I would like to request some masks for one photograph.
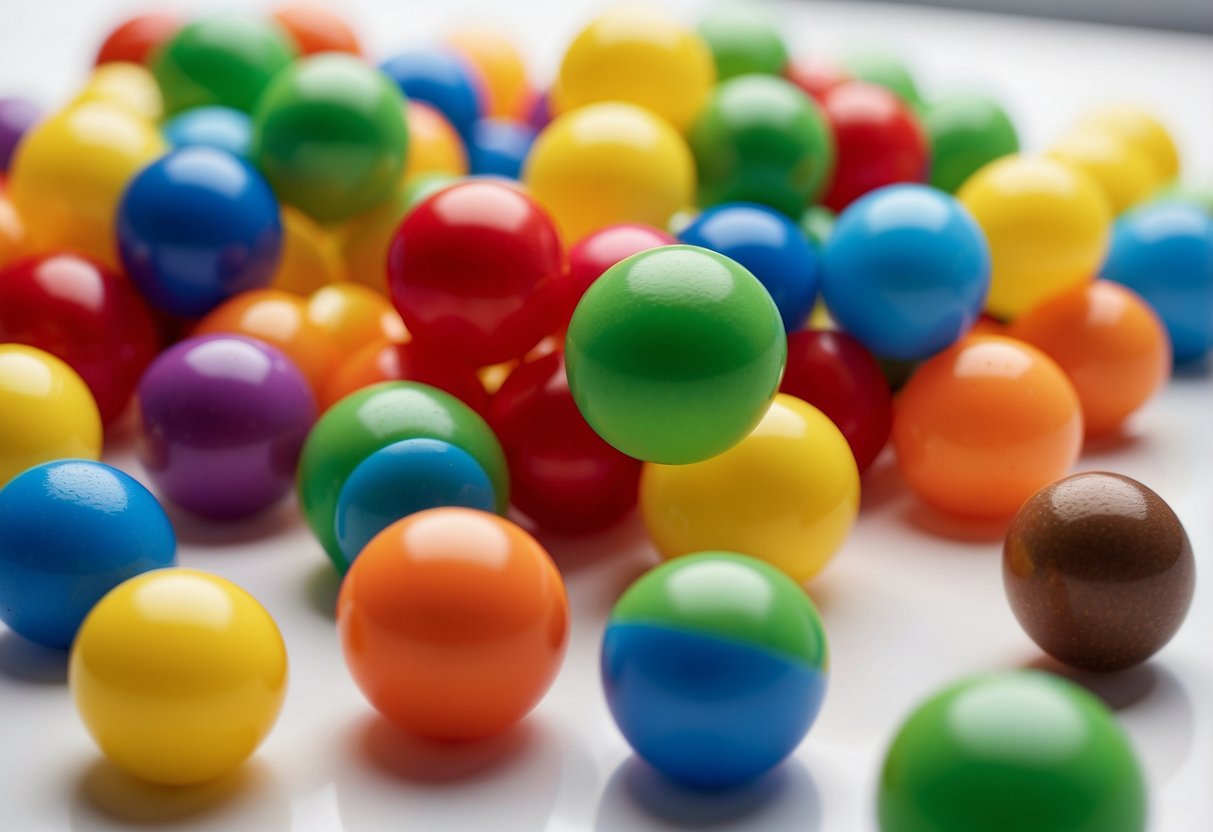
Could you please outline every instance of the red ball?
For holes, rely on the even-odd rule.
[[[90,388],[106,425],[122,414],[143,372],[157,354],[160,340],[154,320],[144,301],[124,276],[89,258],[67,253],[32,257],[13,263],[0,271],[0,341],[26,344],[52,353],[74,368]]]
[[[321,408],[325,409],[346,396],[360,389],[380,382],[406,380],[420,382],[440,389],[458,398],[478,413],[484,414],[488,404],[488,395],[474,369],[462,362],[438,350],[413,342],[398,344],[382,338],[361,347],[342,362],[325,387],[321,399]]]
[[[101,45],[95,60],[96,65],[112,62],[130,62],[142,64],[148,61],[154,49],[172,38],[183,25],[183,21],[175,15],[167,13],[149,13],[128,19],[113,30]]]
[[[511,496],[514,506],[543,528],[563,533],[584,533],[599,530],[618,521],[635,507],[642,463],[619,452],[602,440],[583,419],[568,388],[563,352],[554,352],[520,365],[508,377],[491,401],[488,420],[504,449],[511,478]]]
[[[657,247],[676,244],[678,240],[672,235],[658,228],[642,224],[620,224],[600,229],[585,236],[569,249],[569,261],[568,300],[564,320],[566,324],[578,302],[592,283],[613,265],[634,254]]]
[[[779,390],[814,405],[833,421],[847,439],[861,472],[867,468],[887,443],[892,423],[892,398],[889,386],[877,361],[859,341],[849,334],[827,330],[806,330],[791,334],[788,339],[787,367]]]
[[[850,75],[838,65],[826,59],[817,58],[808,60],[791,60],[785,68],[785,77],[820,103],[828,91],[852,79]]]
[[[409,331],[419,340],[448,351],[477,367],[519,358],[558,327],[566,280],[564,251],[552,219],[533,200],[516,187],[496,181],[472,180],[443,189],[418,205],[403,222],[392,240],[388,257],[388,277],[392,300]]]
[[[883,87],[851,80],[829,90],[822,99],[822,106],[834,132],[837,154],[832,180],[821,202],[838,213],[856,199],[877,188],[900,182],[924,182],[928,173],[929,157],[928,143],[916,117],[897,95]]]

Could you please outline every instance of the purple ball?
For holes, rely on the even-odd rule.
[[[175,504],[198,515],[217,520],[245,518],[271,506],[292,489],[299,451],[316,417],[315,399],[303,374],[283,353],[259,340],[232,335],[212,335],[188,339],[163,352],[142,376],[137,393],[140,427],[139,456],[158,490]]]
[[[7,171],[17,144],[30,127],[42,117],[41,108],[28,99],[14,97],[12,98],[0,98],[0,171]]]

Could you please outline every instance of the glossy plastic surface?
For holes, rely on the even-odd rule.
[[[292,206],[282,206],[280,210],[283,229],[283,241],[278,266],[271,281],[270,287],[303,296],[309,295],[327,286],[345,280],[346,275],[337,240],[331,231]]]
[[[22,97],[11,96],[0,98],[0,174],[8,170],[15,148],[26,132],[43,117],[42,109],[32,100]]]
[[[819,56],[811,56],[806,59],[792,59],[785,68],[784,76],[803,91],[819,102],[830,89],[852,79],[850,75],[837,63]]]
[[[197,107],[186,110],[167,120],[161,127],[161,132],[168,143],[177,148],[196,145],[212,147],[242,158],[248,158],[251,144],[252,124],[248,114],[232,108],[215,105]]]
[[[382,339],[403,342],[408,336],[400,317],[383,295],[364,286],[352,283],[337,283],[318,290],[312,294],[308,302],[308,316],[335,340],[339,354],[347,356],[366,344]]]
[[[1114,215],[1118,215],[1151,197],[1162,183],[1152,159],[1137,146],[1112,132],[1090,127],[1072,131],[1054,143],[1048,151],[1048,155],[1084,172],[1095,182],[1105,196]]]
[[[498,176],[520,180],[523,166],[538,133],[531,126],[523,122],[503,119],[480,119],[475,124],[468,140],[469,168],[474,175]]]
[[[482,82],[484,113],[485,117],[525,119],[533,95],[528,78],[526,63],[517,45],[493,26],[482,24],[463,25],[447,35],[446,42],[478,71]]]
[[[603,228],[584,237],[571,246],[568,253],[568,263],[569,277],[566,285],[568,297],[564,314],[566,322],[585,292],[607,269],[631,255],[664,245],[676,244],[679,240],[665,231],[651,226],[635,223],[624,223]]]
[[[102,43],[96,56],[95,63],[126,62],[146,64],[154,50],[172,38],[182,26],[183,20],[175,14],[165,12],[155,12],[130,17],[111,31]]]
[[[342,52],[358,55],[363,52],[358,37],[344,19],[332,11],[313,4],[299,4],[279,7],[272,14],[273,20],[287,32],[300,54],[304,56],[326,52]]]
[[[0,267],[6,266],[27,253],[28,241],[24,225],[17,213],[6,191],[0,185]]]
[[[155,79],[143,65],[125,62],[103,64],[95,68],[68,107],[90,102],[107,102],[120,106],[140,118],[150,122],[156,122],[164,116],[162,98]]]
[[[320,398],[321,408],[325,409],[351,393],[379,382],[404,380],[418,382],[433,386],[454,396],[477,412],[483,414],[487,409],[488,397],[473,367],[441,350],[416,341],[400,343],[386,339],[380,339],[368,343],[340,361],[323,386]]]
[[[788,49],[774,21],[761,6],[734,4],[720,5],[708,11],[700,21],[697,28],[710,50],[718,78],[722,81],[746,74],[757,73],[781,76],[789,60]]]
[[[407,99],[421,101],[439,110],[461,135],[468,135],[475,121],[485,114],[484,94],[478,72],[472,63],[453,50],[442,48],[420,48],[397,53],[383,62],[379,68],[398,88]]]
[[[892,92],[909,107],[916,110],[922,109],[924,103],[918,85],[902,57],[894,52],[878,49],[862,49],[850,53],[843,58],[842,66],[854,79],[868,84],[882,87]]]
[[[995,159],[1019,152],[1019,139],[1014,124],[1002,106],[992,98],[978,93],[958,92],[934,100],[921,112],[922,125],[929,139],[930,151],[930,185],[953,194],[974,172]]]
[[[1138,106],[1121,104],[1107,106],[1090,113],[1081,120],[1080,127],[1089,127],[1116,135],[1134,145],[1152,161],[1159,182],[1165,183],[1174,180],[1180,173],[1179,153],[1173,138],[1154,113]]]
[[[391,241],[404,217],[415,204],[414,191],[417,185],[446,174],[421,174],[408,185],[398,184],[386,198],[371,208],[351,218],[339,228],[338,242],[346,278],[373,290],[384,297],[388,292],[387,257]],[[410,113],[420,108],[413,104]]]
[[[400,181],[408,182],[418,176],[435,173],[463,176],[469,172],[468,151],[465,147],[464,140],[441,112],[432,106],[421,102],[409,102],[406,114],[409,144]]]

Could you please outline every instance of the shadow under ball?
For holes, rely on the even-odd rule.
[[[1174,512],[1156,493],[1135,480],[1117,474],[1094,472],[1075,474],[1044,487],[1027,500],[1016,515],[1006,537],[1003,561],[1004,584],[1012,610],[1029,636],[1050,656],[1073,667],[1094,671],[1113,671],[1139,664],[1163,647],[1180,627],[1192,602],[1195,577],[1194,557],[1187,534]]]

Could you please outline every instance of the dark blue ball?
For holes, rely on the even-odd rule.
[[[417,49],[399,53],[383,62],[379,68],[395,82],[406,98],[426,103],[439,110],[465,139],[471,135],[475,123],[483,111],[479,81],[474,69],[462,58],[456,54],[442,49]]]
[[[522,167],[536,136],[534,129],[522,123],[501,119],[480,119],[475,124],[467,146],[470,170],[473,175],[492,175],[515,179],[520,179]]]

